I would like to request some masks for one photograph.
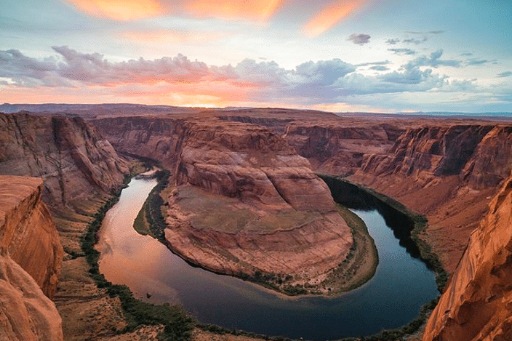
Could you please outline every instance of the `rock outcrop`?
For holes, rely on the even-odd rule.
[[[352,180],[364,184],[399,200],[411,208],[428,216],[429,226],[424,237],[439,255],[443,264],[449,273],[453,272],[466,246],[470,233],[475,229],[487,210],[489,199],[496,191],[498,184],[505,179],[512,168],[512,128],[506,125],[481,123],[468,125],[454,124],[448,121],[409,129],[398,138],[395,144],[389,151],[365,156],[360,169],[351,176]]]
[[[23,113],[19,114],[0,114],[0,174],[40,177],[44,180],[43,200],[49,207],[57,223],[65,250],[80,253],[79,238],[82,232],[79,227],[73,225],[70,220],[81,221],[80,213],[93,213],[99,202],[122,184],[124,176],[128,171],[126,163],[118,157],[115,151],[108,141],[101,137],[93,126],[84,122],[83,118],[60,115],[36,116]]]
[[[119,300],[111,298],[103,289],[97,288],[88,271],[89,267],[82,255],[81,238],[93,216],[106,200],[112,196],[112,192],[120,188],[128,171],[127,163],[119,157],[109,142],[100,135],[94,126],[79,117],[63,114],[46,114],[36,115],[25,113],[17,114],[0,114],[0,174],[37,176],[44,180],[41,196],[48,207],[57,227],[65,251],[59,283],[54,298],[63,319],[62,328],[66,339],[81,340],[89,340],[99,336],[107,337],[123,329],[126,325]],[[45,248],[34,247],[35,240],[20,242],[19,238],[28,232],[20,231],[12,237],[12,245],[27,245],[28,250],[14,256],[28,260],[29,268],[32,264],[37,267],[35,277],[46,272],[50,273],[51,267],[43,267],[38,256]],[[55,289],[55,276],[50,276],[53,290]]]
[[[167,239],[177,253],[189,261],[217,272],[252,276],[257,273],[291,275],[297,284],[319,284],[329,272],[345,259],[352,244],[350,229],[337,212],[328,188],[311,170],[309,161],[302,157],[281,137],[267,128],[253,124],[240,122],[240,119],[223,120],[207,115],[200,118],[152,117],[101,119],[94,122],[116,147],[125,152],[156,159],[173,171],[175,189],[169,200]]]
[[[11,176],[0,176],[0,248],[5,249],[13,260],[29,273],[46,295],[51,298],[55,292],[62,263],[63,251],[55,225],[46,207],[41,200],[41,194],[43,190],[43,184],[41,179],[35,178]]]
[[[293,276],[297,282],[315,284],[321,282],[329,272],[344,260],[352,244],[352,236],[349,228],[337,212],[333,200],[325,183],[312,172],[308,161],[297,154],[283,139],[264,128],[250,124],[212,121],[208,122],[191,122],[182,145],[179,162],[176,167],[176,189],[171,198],[166,236],[173,247],[188,260],[218,272],[233,274],[242,273],[252,275],[257,272]]]
[[[468,247],[465,252],[437,306],[431,315],[426,328],[423,340],[512,340],[512,190],[512,174],[504,183],[499,192],[490,203],[489,212],[481,223],[479,228],[472,233]]]
[[[47,296],[51,297],[55,292],[58,276],[60,272],[63,252],[55,226],[45,206],[41,201],[42,183],[41,179],[24,177],[6,176],[0,176],[0,326],[0,340],[63,340],[61,319],[54,304]]]

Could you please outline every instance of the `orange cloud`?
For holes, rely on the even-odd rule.
[[[283,0],[269,0],[265,1],[259,0],[246,0],[244,1],[236,0],[216,1],[206,0],[195,0],[189,1],[184,5],[186,11],[196,16],[203,17],[216,17],[226,19],[233,19],[242,18],[259,21],[264,21],[271,17],[281,6],[283,4]]]
[[[308,36],[313,37],[317,36],[325,32],[358,9],[367,1],[363,0],[337,0],[325,7],[310,20],[304,27],[304,31]]]
[[[105,18],[122,21],[134,20],[139,19],[157,16],[166,13],[166,8],[157,0],[67,0],[79,10],[93,16]]]
[[[146,42],[169,42],[174,43],[197,42],[209,42],[221,39],[227,35],[223,33],[209,32],[202,32],[161,30],[156,30],[152,31],[129,31],[121,34],[122,38],[134,41]]]

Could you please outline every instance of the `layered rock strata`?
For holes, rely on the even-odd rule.
[[[219,272],[232,274],[243,273],[251,275],[257,272],[293,276],[297,283],[319,284],[329,272],[345,259],[352,244],[352,237],[349,228],[337,212],[328,188],[311,170],[307,160],[299,156],[283,139],[263,127],[233,122],[221,124],[214,121],[207,123],[192,123],[182,146],[181,156],[176,168],[176,189],[171,197],[166,237],[174,248],[188,260]]]
[[[465,252],[437,306],[430,317],[422,340],[512,340],[512,189],[512,175],[505,182],[498,193],[491,201],[488,214],[481,222],[479,228],[472,233],[469,244]]]
[[[45,206],[41,201],[42,183],[41,179],[24,177],[6,176],[0,176],[0,326],[0,340],[63,340],[61,320],[55,305],[47,296],[52,296],[55,292],[58,276],[60,272],[63,252],[55,226]]]
[[[41,177],[44,181],[43,199],[48,205],[57,223],[65,249],[71,252],[80,253],[79,238],[83,232],[76,222],[88,220],[80,214],[92,214],[100,201],[109,196],[113,190],[122,184],[124,176],[128,171],[126,163],[118,157],[110,143],[99,135],[95,128],[80,118],[60,115],[36,116],[23,113],[19,114],[0,114],[0,174]]]
[[[89,275],[89,267],[83,256],[80,243],[88,223],[106,199],[110,198],[113,191],[122,187],[124,177],[128,172],[127,162],[119,157],[109,142],[101,136],[93,126],[77,116],[47,114],[38,116],[24,113],[18,114],[0,114],[0,174],[25,175],[36,176],[44,179],[44,186],[41,190],[42,199],[48,206],[55,222],[65,251],[59,283],[54,298],[63,319],[62,328],[66,339],[87,340],[112,335],[126,326],[119,300],[111,298],[103,289],[98,289]],[[26,243],[31,249],[19,256],[29,259],[28,264],[36,264],[43,260],[34,261],[33,256],[38,256],[42,249],[33,246],[34,240]],[[37,266],[37,272],[50,271],[51,267]],[[15,245],[18,238],[16,234],[13,239]],[[53,289],[56,283],[52,279]]]
[[[217,272],[252,276],[261,273],[293,278],[292,284],[319,284],[329,272],[344,260],[352,244],[352,238],[349,228],[337,212],[328,188],[311,170],[308,160],[298,155],[283,138],[263,126],[205,116],[201,118],[157,118],[151,117],[103,119],[94,122],[121,151],[159,160],[164,166],[173,170],[175,189],[170,197],[167,222],[169,226],[165,234],[173,249],[189,261]]]

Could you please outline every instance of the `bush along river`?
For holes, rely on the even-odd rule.
[[[97,249],[100,253],[99,270],[111,283],[127,285],[137,298],[154,303],[180,304],[202,324],[213,324],[228,329],[242,330],[253,333],[311,340],[328,340],[369,335],[406,325],[419,316],[421,307],[436,297],[438,293],[434,272],[419,257],[420,251],[410,237],[411,223],[408,217],[363,193],[355,194],[355,189],[332,178],[324,179],[328,184],[336,201],[353,208],[353,212],[362,218],[375,242],[379,255],[379,262],[375,275],[366,283],[359,288],[334,298],[317,297],[285,298],[255,285],[233,277],[215,274],[188,264],[156,239],[138,234],[133,228],[134,220],[151,190],[158,182],[154,179],[140,179],[134,178],[122,192],[118,202],[107,212],[98,235]],[[348,192],[352,195],[342,195]]]

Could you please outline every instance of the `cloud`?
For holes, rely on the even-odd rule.
[[[351,34],[347,40],[351,41],[355,44],[362,45],[369,43],[371,36],[367,34]]]
[[[259,0],[229,1],[193,0],[195,1],[185,1],[183,6],[186,12],[198,17],[213,17],[225,19],[236,19],[243,18],[252,20],[263,21],[271,17],[283,4],[283,0],[269,0],[263,1]]]
[[[386,40],[386,44],[393,45],[395,45],[399,43],[400,41],[400,39],[396,38],[392,38],[394,39],[388,39]]]
[[[270,0],[266,1],[254,0],[235,1],[233,0],[215,1],[203,0],[66,0],[78,10],[88,15],[112,20],[123,21],[135,20],[155,17],[172,14],[185,15],[202,18],[208,17],[225,19],[230,20],[245,19],[255,21],[264,21],[271,17],[282,5],[285,0]]]
[[[427,41],[429,39],[425,36],[420,39],[411,38],[405,39],[402,40],[403,43],[408,44],[413,44],[418,45],[422,43]]]
[[[79,10],[89,15],[104,18],[121,21],[134,20],[158,16],[167,12],[166,9],[159,0],[66,0]]]
[[[390,51],[394,53],[394,54],[403,55],[413,55],[417,52],[411,49],[405,48],[392,48],[387,50]]]
[[[212,42],[224,38],[229,34],[218,32],[209,32],[177,30],[169,30],[159,29],[157,30],[125,31],[119,35],[124,39],[139,42],[146,42],[150,41],[152,42],[179,43],[194,42],[198,43],[205,42]]]
[[[504,78],[504,77],[508,77],[512,76],[512,71],[504,71],[506,72],[502,72],[497,75],[497,77]]]
[[[466,63],[468,65],[474,66],[475,65],[481,65],[489,63],[496,63],[496,60],[492,60],[473,58],[471,58],[467,60]]]
[[[145,103],[163,103],[179,105],[238,105],[242,103],[287,103],[295,105],[312,105],[344,102],[357,96],[393,93],[404,93],[428,91],[451,91],[470,86],[472,82],[452,81],[446,76],[435,73],[433,68],[440,65],[453,65],[453,61],[442,59],[442,49],[427,56],[418,57],[401,66],[398,70],[389,70],[390,62],[384,61],[355,65],[336,59],[304,62],[291,69],[282,67],[274,61],[260,61],[246,59],[235,65],[212,66],[200,61],[188,59],[185,55],[148,60],[142,58],[123,61],[110,61],[101,53],[82,53],[65,46],[53,47],[55,55],[42,59],[31,58],[16,50],[0,51],[0,81],[5,100],[11,99],[24,93],[38,99],[53,92],[54,98],[48,97],[47,101],[53,101],[64,93],[70,99],[74,91],[77,101],[116,101],[127,100]],[[372,75],[358,72],[358,68],[365,66],[379,72]]]
[[[329,30],[341,21],[362,7],[368,0],[337,0],[333,1],[312,17],[308,23],[304,26],[303,30],[307,36],[315,37]]]
[[[431,53],[430,56],[421,56],[411,61],[406,65],[417,66],[427,66],[436,68],[440,66],[461,67],[462,63],[460,60],[445,59],[441,59],[444,50],[440,49]]]
[[[390,69],[386,66],[380,65],[375,65],[370,67],[371,70],[380,71],[387,71]]]

